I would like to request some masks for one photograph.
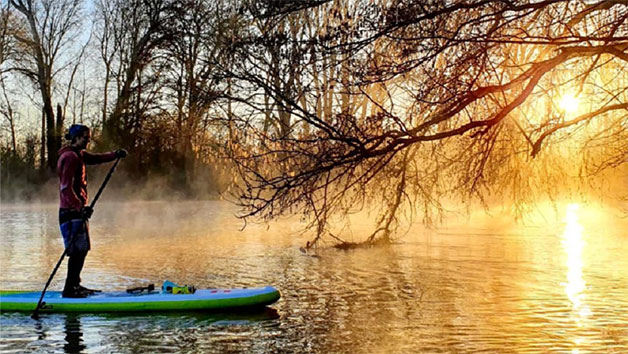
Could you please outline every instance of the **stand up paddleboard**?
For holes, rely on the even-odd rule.
[[[46,292],[43,305],[39,311],[48,313],[55,312],[152,312],[161,311],[202,311],[234,309],[252,307],[262,307],[276,302],[280,297],[279,291],[272,286],[257,288],[233,289],[193,289],[193,291],[180,291],[168,292],[165,288],[158,290],[148,288],[138,291],[104,292],[95,293],[84,298],[62,298],[61,292],[55,291]],[[41,292],[23,291],[0,291],[0,312],[13,311],[31,312],[36,308]],[[143,289],[138,288],[130,290]]]

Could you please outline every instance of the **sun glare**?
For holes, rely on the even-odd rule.
[[[567,114],[571,114],[577,111],[578,109],[579,103],[579,99],[574,96],[570,94],[567,94],[563,95],[559,102],[559,107],[561,111],[567,113]]]

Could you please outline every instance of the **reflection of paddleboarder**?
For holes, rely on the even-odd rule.
[[[65,319],[65,343],[63,348],[66,353],[80,353],[84,351],[87,347],[82,339],[83,335],[81,327],[81,322],[80,317],[74,315],[68,314]]]
[[[85,151],[91,139],[91,130],[85,125],[73,124],[64,138],[70,141],[70,145],[60,149],[57,170],[59,178],[60,203],[59,216],[60,227],[64,242],[69,257],[66,281],[62,297],[85,297],[92,291],[80,285],[80,275],[87,253],[90,249],[90,243],[88,226],[87,222],[94,210],[88,205],[87,180],[85,165],[101,164],[112,161],[117,158],[127,157],[127,153],[124,149],[102,154],[95,154]],[[73,237],[74,241],[70,243]]]

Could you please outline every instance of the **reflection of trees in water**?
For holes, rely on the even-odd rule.
[[[375,352],[385,352],[411,348],[427,350],[439,350],[446,347],[452,349],[460,345],[447,333],[442,333],[449,328],[453,328],[459,318],[465,317],[464,309],[455,305],[461,300],[459,292],[452,290],[461,287],[461,282],[447,270],[447,265],[440,262],[430,263],[428,258],[410,258],[403,255],[407,250],[394,246],[382,246],[377,248],[354,251],[324,259],[333,263],[326,266],[319,280],[322,288],[326,288],[327,294],[323,295],[326,300],[326,320],[329,324],[329,341],[332,351],[341,348],[350,352],[364,350]],[[422,338],[418,333],[426,334]]]
[[[297,326],[292,332],[304,332],[309,336],[295,336],[302,344],[302,349],[315,348],[321,352],[400,352],[413,351],[436,352],[446,351],[465,352],[471,349],[499,351],[504,343],[517,340],[512,333],[522,329],[521,325],[502,315],[516,311],[516,303],[508,300],[518,291],[504,285],[507,277],[526,273],[525,265],[509,263],[503,252],[504,247],[510,255],[520,253],[519,244],[507,245],[500,239],[472,237],[465,233],[459,235],[421,239],[420,243],[375,247],[348,251],[322,250],[318,259],[304,258],[303,262],[293,261],[284,273],[290,285],[299,284],[299,289],[292,289],[290,294],[285,294],[281,303],[282,316]],[[497,339],[493,342],[485,341],[490,335]],[[499,331],[501,324],[510,331]]]

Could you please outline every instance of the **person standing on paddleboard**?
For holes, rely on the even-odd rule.
[[[117,158],[123,158],[127,156],[127,151],[123,149],[101,154],[95,154],[86,151],[91,139],[91,131],[86,125],[73,124],[65,136],[66,140],[70,141],[69,145],[60,149],[57,167],[57,173],[59,177],[59,186],[60,198],[59,217],[60,229],[69,259],[66,280],[62,296],[73,298],[85,297],[94,291],[83,287],[80,283],[80,276],[86,256],[90,248],[88,221],[94,211],[88,205],[87,178],[85,165],[91,165],[109,162]]]

